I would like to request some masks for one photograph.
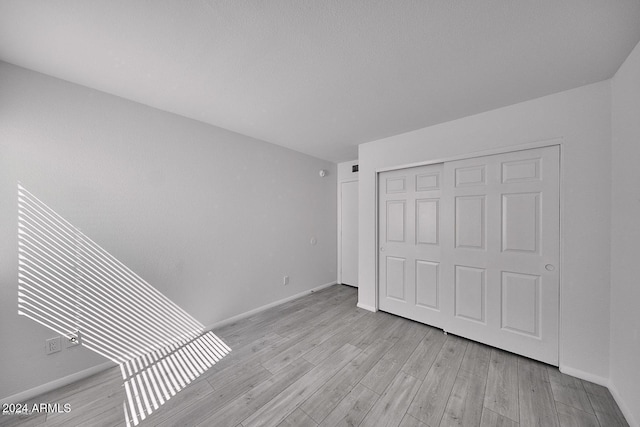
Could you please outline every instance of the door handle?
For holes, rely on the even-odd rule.
[[[555,270],[555,266],[552,264],[546,264],[545,267],[546,270],[549,271],[553,271]]]
[[[382,245],[382,247],[380,247],[380,251],[383,252],[385,251],[385,249]]]

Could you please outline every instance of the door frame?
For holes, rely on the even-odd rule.
[[[558,137],[533,142],[478,151],[441,158],[432,159],[419,162],[398,165],[391,167],[378,168],[374,171],[376,176],[375,183],[375,229],[374,233],[375,239],[375,298],[374,307],[375,311],[379,311],[380,291],[379,268],[380,257],[379,222],[379,204],[380,174],[384,172],[400,170],[415,167],[487,156],[503,154],[553,146],[557,146],[559,151],[559,265],[558,287],[559,289],[558,302],[558,356],[559,366],[563,366],[563,326],[562,309],[564,305],[563,290],[564,262],[564,246],[563,242],[564,228],[564,193],[563,158],[564,138]]]

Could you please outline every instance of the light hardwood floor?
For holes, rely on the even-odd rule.
[[[336,285],[213,331],[233,349],[230,354],[142,422],[141,426],[228,426],[232,427],[275,426],[400,426],[404,427],[435,426],[593,426],[608,427],[628,425],[608,390],[603,387],[562,374],[556,368],[442,332],[437,329],[381,312],[373,313],[356,308],[356,288]],[[70,403],[71,413],[32,415],[25,419],[15,416],[0,416],[0,425],[93,426],[124,426],[123,405],[125,395],[119,370],[115,368],[37,398],[33,402]]]

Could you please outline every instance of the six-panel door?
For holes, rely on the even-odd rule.
[[[443,164],[438,164],[384,173],[380,175],[380,192],[379,233],[380,249],[379,266],[380,288],[380,309],[435,326],[442,327],[441,298],[441,235],[440,218]]]

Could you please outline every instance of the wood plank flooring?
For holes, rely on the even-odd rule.
[[[554,426],[565,427],[580,426],[611,427],[628,425],[608,389],[560,373],[556,368],[451,335],[446,335],[440,330],[381,312],[373,313],[356,308],[357,289],[336,285],[262,312],[214,331],[233,350],[230,354],[141,422],[141,426],[227,426],[231,427],[280,426],[399,426],[403,427],[472,426]],[[125,397],[119,370],[115,368],[33,399],[31,403],[70,403],[71,413],[34,414],[27,417],[0,415],[0,426],[124,426],[123,404]]]

